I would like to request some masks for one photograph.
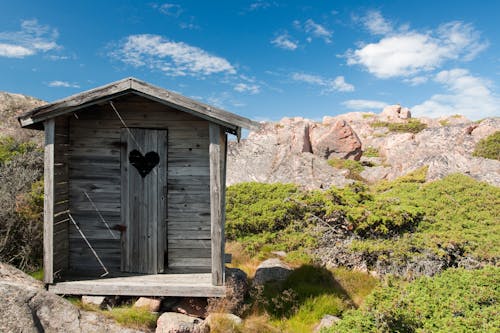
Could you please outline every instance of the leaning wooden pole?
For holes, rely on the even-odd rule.
[[[45,133],[44,162],[44,216],[43,249],[44,254],[43,258],[44,272],[44,282],[49,284],[53,283],[53,231],[54,209],[54,151],[55,129],[55,121],[54,118],[44,121]]]
[[[221,155],[224,149],[221,139],[221,129],[219,125],[209,122],[209,136],[210,144],[209,148],[210,170],[210,197],[211,219],[211,262],[212,284],[218,286],[224,284],[224,260],[223,237],[222,202],[223,190],[221,187],[221,178],[222,174]]]

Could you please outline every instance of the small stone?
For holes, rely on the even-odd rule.
[[[328,328],[332,326],[341,320],[340,318],[332,315],[328,315],[328,314],[324,316],[323,317],[320,322],[315,328],[313,332],[318,333],[316,332],[320,332],[323,328]]]
[[[82,304],[93,305],[103,308],[105,306],[105,302],[106,298],[103,296],[85,296],[85,295],[81,297]]]
[[[142,308],[146,309],[151,312],[158,312],[160,309],[161,304],[161,300],[159,299],[143,297],[140,297],[134,304],[133,308]]]
[[[280,259],[276,258],[272,258],[264,261],[258,266],[253,280],[253,285],[255,286],[262,285],[268,282],[273,281],[284,281],[291,274],[292,270],[289,266],[283,263]]]
[[[196,328],[202,323],[201,319],[178,313],[172,312],[165,312],[159,317],[157,321],[157,325],[155,333],[190,333],[195,332]]]

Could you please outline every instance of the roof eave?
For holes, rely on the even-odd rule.
[[[93,89],[41,107],[36,108],[18,117],[21,126],[27,128],[40,129],[40,123],[48,119],[79,110],[95,104],[100,104],[126,94],[133,93],[205,119],[219,124],[229,129],[229,132],[236,134],[241,131],[241,128],[246,128],[252,130],[257,130],[261,125],[251,120],[218,108],[213,107],[185,97],[162,88],[156,87],[145,82],[132,78],[127,78],[104,86]]]

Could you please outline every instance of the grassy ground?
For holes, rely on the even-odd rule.
[[[69,297],[66,299],[76,306],[84,310],[98,312],[106,317],[114,320],[123,326],[147,331],[154,330],[156,326],[156,322],[159,314],[149,312],[148,310],[141,308],[136,308],[132,307],[132,304],[126,304],[109,308],[110,309],[101,309],[95,305],[85,304],[82,303],[80,297]]]

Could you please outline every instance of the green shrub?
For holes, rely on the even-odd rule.
[[[419,223],[413,225],[413,232],[403,232],[396,238],[388,240],[384,239],[362,239],[352,243],[352,250],[365,252],[371,256],[385,256],[390,253],[392,261],[402,260],[428,252],[441,257],[448,257],[448,250],[455,250],[465,255],[481,260],[497,260],[500,255],[500,225],[497,214],[500,209],[500,188],[477,181],[467,176],[459,174],[450,175],[441,180],[423,184],[424,179],[422,169],[416,172],[393,182],[384,182],[374,188],[374,196],[379,200],[393,202],[402,207],[406,207],[411,212],[422,212]]]
[[[489,136],[480,140],[476,146],[472,156],[487,158],[490,159],[500,160],[500,131],[496,131],[496,132]]]
[[[226,198],[226,217],[227,221],[226,230],[226,234],[229,239],[235,239],[239,237],[265,232],[276,232],[284,229],[290,225],[294,221],[299,220],[303,217],[304,209],[295,199],[299,199],[301,194],[297,187],[291,184],[271,184],[249,183],[242,183],[234,186],[228,187]]]
[[[328,332],[469,332],[477,331],[491,332],[500,330],[500,320],[498,314],[498,309],[500,302],[500,268],[494,267],[487,267],[479,270],[450,269],[433,278],[421,277],[409,284],[390,280],[387,286],[376,289],[367,299],[362,309],[349,311],[345,313],[341,322],[331,328]]]
[[[333,167],[339,169],[347,169],[349,172],[346,177],[347,178],[360,181],[364,181],[360,174],[364,169],[364,166],[358,161],[348,159],[332,158],[328,160],[328,164]]]
[[[13,156],[26,154],[26,153],[37,150],[38,148],[36,144],[32,142],[27,142],[19,141],[11,137],[0,137],[0,165],[12,159]]]
[[[13,154],[0,165],[0,261],[11,264],[25,271],[34,271],[40,268],[42,259],[42,235],[43,225],[42,221],[43,199],[43,186],[37,181],[41,179],[43,170],[43,155],[39,150],[35,149],[20,153]]]
[[[416,119],[409,119],[408,121],[400,123],[390,122],[377,121],[370,123],[371,127],[375,128],[386,127],[390,132],[403,133],[418,133],[427,128],[427,125],[423,123]]]
[[[380,155],[379,150],[377,148],[373,147],[369,146],[371,147],[367,147],[363,152],[363,156],[368,157],[379,157]]]

